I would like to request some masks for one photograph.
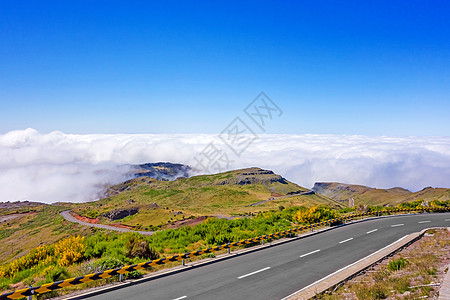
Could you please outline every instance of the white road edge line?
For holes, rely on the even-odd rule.
[[[376,229],[366,232],[366,234],[369,234],[377,231],[379,229]]]
[[[172,300],[179,300],[187,298],[187,296],[183,296],[175,299]]]
[[[391,227],[395,227],[402,226],[405,224],[398,224],[394,225],[391,225]]]
[[[338,243],[340,244],[353,240],[353,238],[349,238],[349,239],[344,240]]]
[[[428,223],[432,221],[421,221],[417,223],[421,224],[424,223]]]
[[[406,238],[409,235],[405,235],[405,236],[392,243],[381,249],[347,266],[342,268],[311,284],[281,299],[282,300],[286,300],[291,297],[298,293],[303,291],[312,286],[320,282],[325,280],[330,277],[364,260],[378,253],[395,244]]]
[[[263,271],[270,269],[270,267],[266,267],[266,268],[261,269],[257,271],[255,271],[251,273],[244,275],[241,276],[237,278],[240,279],[241,279],[245,277],[250,276]]]
[[[320,251],[320,249],[313,251],[299,256],[300,258],[310,255],[314,253],[316,253]]]

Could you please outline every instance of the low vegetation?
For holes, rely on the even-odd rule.
[[[414,299],[429,298],[436,299],[439,287],[448,268],[448,259],[450,259],[450,235],[447,229],[441,230],[430,230],[422,239],[406,248],[389,259],[385,260],[356,277],[352,279],[336,290],[329,291],[316,297],[318,299],[330,300],[345,299],[359,299],[363,300],[380,299]]]
[[[17,218],[7,220],[7,221],[0,223],[0,265],[22,256],[44,244],[51,244],[56,242],[63,238],[75,235],[87,236],[94,232],[91,228],[68,222],[58,213],[71,208],[64,205],[59,206],[53,205],[42,205],[33,208],[32,210],[27,210],[23,211],[23,209],[6,212],[9,215],[17,215]]]
[[[53,244],[41,245],[27,254],[0,267],[0,288],[4,290],[32,285],[38,285],[55,280],[60,280],[87,273],[155,259],[159,257],[196,250],[279,231],[285,230],[299,225],[328,219],[330,215],[338,217],[338,213],[327,207],[317,207],[309,209],[304,207],[294,207],[285,209],[281,208],[275,211],[262,212],[251,218],[239,218],[233,220],[210,218],[201,224],[191,227],[187,226],[180,228],[161,231],[151,236],[143,236],[137,233],[126,233],[106,232],[101,230],[85,237],[76,235],[64,238]],[[139,276],[140,272],[130,275]]]

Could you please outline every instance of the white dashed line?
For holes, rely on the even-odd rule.
[[[391,227],[397,227],[405,225],[403,224],[398,224],[394,225],[391,225]]]
[[[344,240],[338,243],[340,243],[340,244],[353,240],[353,238],[349,238],[349,239]]]
[[[183,296],[175,299],[172,300],[179,300],[187,298],[187,296]]]
[[[445,221],[450,221],[450,219],[445,219]]]
[[[384,250],[406,238],[409,235],[407,235],[379,250],[355,262],[345,267],[338,270],[333,273],[328,275],[321,279],[297,291],[281,299],[282,300],[286,300],[291,297],[305,290],[318,283],[323,281],[348,268],[378,253]]]
[[[314,251],[301,255],[300,254],[300,258],[310,255],[316,253],[320,251],[320,249]]]
[[[369,234],[377,231],[379,229],[376,229],[366,232],[366,234]]]
[[[268,267],[261,269],[262,270],[255,271],[251,273],[244,275],[243,275],[237,278],[240,279],[241,279],[245,277],[253,275],[260,272],[264,271],[268,269],[270,269],[270,267]]]
[[[417,223],[421,224],[424,223],[428,223],[432,221],[421,221]]]

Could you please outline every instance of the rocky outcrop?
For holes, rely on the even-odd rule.
[[[122,209],[116,209],[112,211],[102,214],[104,217],[112,221],[113,221],[125,218],[126,217],[138,213],[139,209],[138,207],[132,207],[134,208]]]
[[[289,183],[282,176],[275,174],[270,170],[265,170],[258,168],[252,168],[246,169],[241,171],[243,172],[234,176],[218,182],[217,185],[241,185],[260,184],[267,185],[275,182],[279,182],[285,184]]]
[[[149,163],[132,166],[134,168],[132,176],[135,177],[140,177],[147,176],[159,180],[170,181],[175,180],[179,178],[186,178],[190,176],[191,168],[190,166],[181,164],[165,162],[159,162],[157,163]]]
[[[146,210],[152,209],[156,209],[160,207],[157,203],[152,203],[148,205],[147,204]]]
[[[6,202],[0,202],[0,209],[12,210],[13,209],[20,209],[30,207],[40,206],[42,205],[46,205],[48,204],[38,202],[24,201],[18,201],[12,202],[8,201]]]
[[[344,200],[348,199],[348,197],[364,193],[374,189],[365,186],[359,185],[352,185],[333,182],[316,182],[313,187],[312,190],[317,193],[325,196],[335,200]]]

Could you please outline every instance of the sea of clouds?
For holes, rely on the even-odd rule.
[[[164,161],[187,164],[197,168],[197,173],[206,173],[196,162],[206,156],[205,147],[211,147],[210,143],[227,155],[230,162],[227,167],[223,159],[220,167],[228,169],[242,168],[255,166],[271,170],[304,187],[311,188],[315,182],[332,181],[364,185],[382,188],[399,186],[415,191],[427,186],[440,187],[450,187],[450,137],[396,137],[382,136],[376,137],[345,135],[315,135],[271,134],[261,135],[248,146],[239,156],[233,153],[216,134],[99,134],[79,135],[56,132],[42,134],[33,129],[10,131],[0,136],[0,202],[23,200],[37,201],[49,203],[60,202],[81,202],[99,199],[107,185],[118,183],[128,178],[131,164]]]

